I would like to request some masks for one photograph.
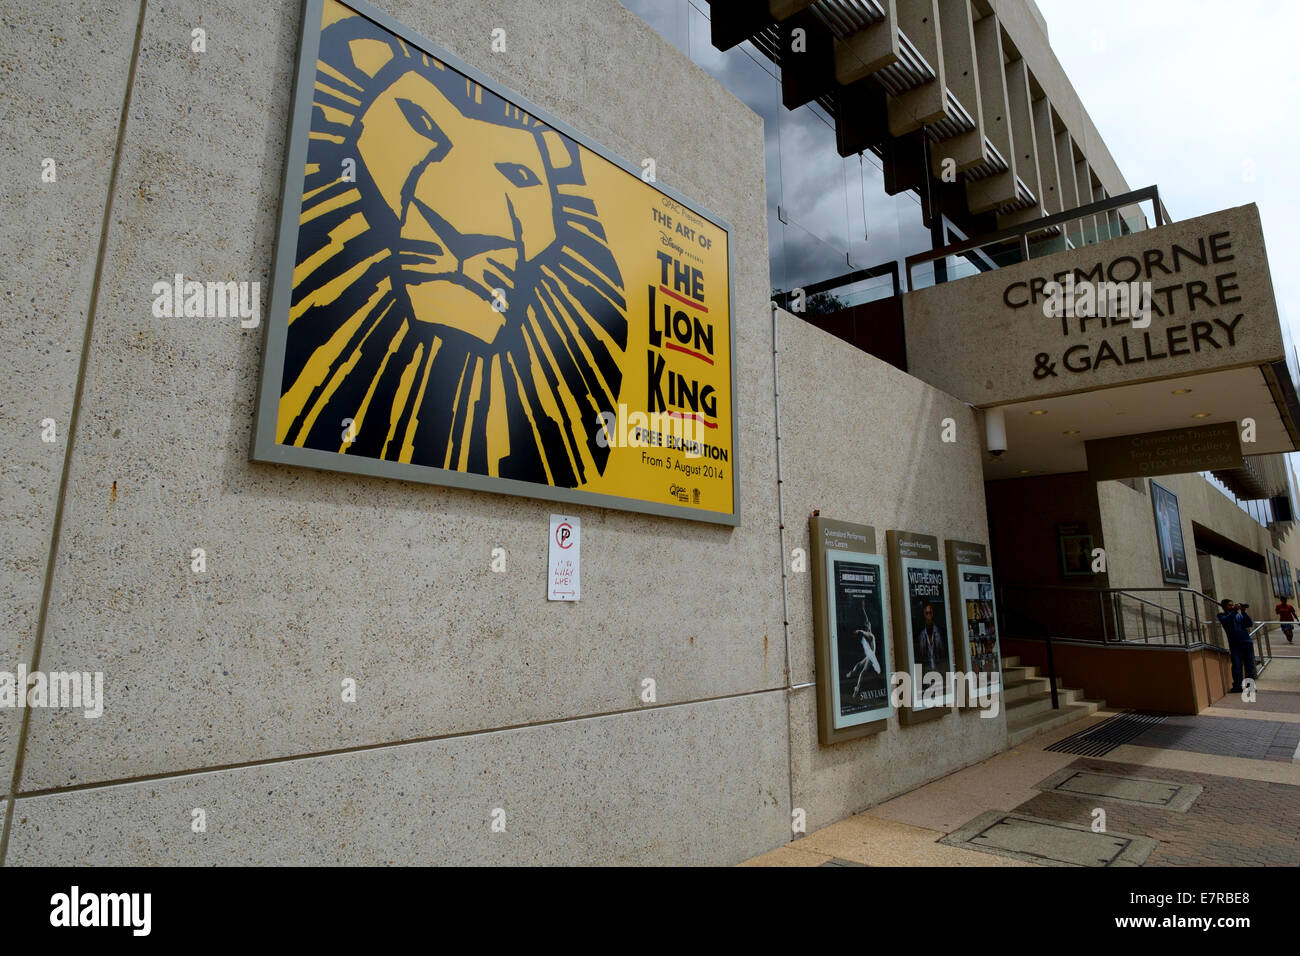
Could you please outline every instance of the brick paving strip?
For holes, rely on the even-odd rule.
[[[1151,726],[1129,741],[1131,745],[1158,749],[1191,751],[1200,753],[1260,760],[1291,761],[1300,745],[1300,724],[1294,723],[1225,717],[1181,716],[1168,716],[1165,721]]]
[[[1300,715],[1300,692],[1268,690],[1259,690],[1256,694],[1256,700],[1252,702],[1242,702],[1240,694],[1230,694],[1215,702],[1213,706],[1218,708],[1247,711],[1262,711]]]
[[[1300,786],[1087,758],[1079,758],[1067,769],[1163,781],[1173,784],[1201,786],[1202,791],[1186,811],[1178,813],[1139,803],[1106,803],[1106,828],[1109,833],[1143,834],[1158,842],[1144,866],[1300,866]],[[1090,825],[1097,802],[1085,797],[1054,791],[1041,793],[1016,808],[1017,813],[1074,825]]]

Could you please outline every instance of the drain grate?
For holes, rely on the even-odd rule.
[[[1126,711],[1112,717],[1089,729],[1062,739],[1049,746],[1045,750],[1088,756],[1101,756],[1134,739],[1155,724],[1163,723],[1167,715],[1133,711]]]

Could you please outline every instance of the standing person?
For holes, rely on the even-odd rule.
[[[1242,693],[1243,667],[1245,672],[1245,676],[1255,681],[1254,646],[1250,634],[1253,623],[1246,610],[1247,605],[1238,604],[1226,598],[1221,601],[1222,612],[1217,616],[1226,633],[1231,660],[1231,666],[1233,685],[1229,693]]]
[[[942,638],[935,623],[933,607],[927,603],[923,609],[924,626],[918,633],[916,642],[918,659],[924,662],[926,673],[937,671],[939,660],[943,645]]]
[[[1288,598],[1283,597],[1275,609],[1277,618],[1282,624],[1281,628],[1288,642],[1293,644],[1293,627],[1291,623],[1297,620],[1296,608],[1290,604]]]

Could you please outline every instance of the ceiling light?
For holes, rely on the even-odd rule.
[[[1030,415],[1039,416],[1046,415],[1048,411],[1039,409],[1040,410],[1034,410],[1029,412]]]
[[[1065,430],[1063,434],[1068,435],[1074,435],[1079,434],[1079,429],[1069,429]]]
[[[1180,388],[1172,390],[1171,394],[1176,395],[1182,395],[1190,393],[1193,390],[1190,388]]]
[[[1205,412],[1199,412],[1192,415],[1193,418],[1199,419],[1209,417],[1211,413]]]

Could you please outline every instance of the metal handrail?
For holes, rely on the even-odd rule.
[[[1104,589],[1130,599],[1159,609],[1163,612],[1177,614],[1180,621],[1193,620],[1198,628],[1218,623],[1216,618],[1202,621],[1198,615],[1188,614],[1183,604],[1182,595],[1186,594],[1200,597],[1218,607],[1214,598],[1198,590],[1187,587],[1161,587],[1132,589],[1122,588]],[[1179,596],[1179,607],[1176,609],[1152,602],[1133,593],[1135,590],[1140,591],[1177,592]],[[1188,630],[1185,624],[1180,624],[1183,645],[1190,645]],[[1202,640],[1201,643],[1208,643]],[[1217,642],[1212,642],[1217,646]]]
[[[1138,588],[1103,588],[1073,587],[1062,585],[1035,585],[1007,584],[1000,587],[1003,592],[1008,589],[1040,591],[1058,591],[1076,593],[1095,593],[1100,603],[1102,643],[1139,643],[1116,636],[1107,636],[1106,598],[1111,598],[1111,613],[1118,622],[1120,618],[1120,608],[1117,601],[1124,598],[1159,611],[1162,616],[1161,628],[1163,633],[1163,614],[1173,615],[1178,623],[1178,632],[1181,645],[1190,646],[1193,642],[1192,637],[1194,632],[1198,643],[1222,646],[1218,640],[1206,640],[1204,630],[1217,624],[1217,618],[1202,619],[1194,606],[1190,614],[1183,602],[1183,595],[1202,599],[1217,608],[1218,602],[1212,597],[1199,590],[1184,586],[1169,586]],[[1167,606],[1146,598],[1135,592],[1152,592],[1178,594],[1178,607]],[[1144,615],[1143,625],[1145,631],[1146,620]]]
[[[1168,215],[1159,199],[1158,187],[1154,185],[1116,196],[1106,198],[1002,230],[912,255],[905,258],[905,267],[908,289],[914,291],[913,276],[914,266],[966,252],[1009,239],[1020,238],[1024,261],[1029,261],[1027,236],[1031,233],[1041,231],[1052,226],[1083,218],[1097,213],[1151,199],[1157,228],[1165,224]]]
[[[1273,659],[1271,649],[1271,638],[1267,627],[1274,625],[1288,625],[1293,627],[1300,626],[1300,622],[1294,621],[1266,621],[1257,623],[1249,635],[1257,648],[1261,641],[1256,635],[1263,629],[1262,639],[1263,647],[1262,652],[1257,650],[1255,656],[1255,669],[1257,677],[1264,670]]]

